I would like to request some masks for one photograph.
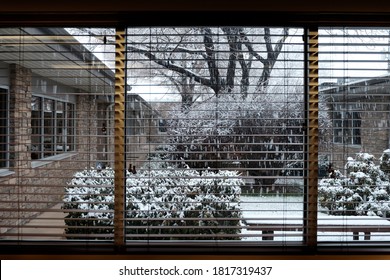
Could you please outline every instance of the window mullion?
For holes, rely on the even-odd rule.
[[[308,176],[307,181],[306,212],[304,215],[305,235],[306,243],[309,248],[315,248],[317,245],[317,214],[318,207],[317,203],[318,195],[318,144],[319,139],[318,120],[319,101],[318,94],[318,28],[308,28],[307,54],[308,60],[306,64],[308,76],[307,79],[308,95],[307,114],[308,120],[307,132],[308,142],[307,172]]]
[[[125,236],[124,237],[125,199],[125,178],[124,174],[125,170],[125,164],[124,160],[125,154],[125,78],[125,28],[119,28],[116,30],[115,63],[115,103],[114,107],[115,111],[115,164],[114,209],[114,241],[117,248],[124,246]]]

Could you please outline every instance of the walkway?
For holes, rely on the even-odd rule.
[[[49,210],[39,215],[24,225],[15,228],[6,233],[1,236],[2,239],[17,240],[58,240],[65,239],[64,232],[65,225],[64,220],[66,215],[61,208],[61,204],[57,204]]]

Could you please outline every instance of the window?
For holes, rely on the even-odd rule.
[[[303,221],[303,198],[304,138],[301,125],[304,117],[303,78],[303,30],[298,28],[242,27],[216,27],[127,28],[127,75],[132,94],[127,100],[127,108],[133,108],[127,115],[128,132],[135,134],[127,134],[126,162],[136,169],[136,174],[129,173],[126,190],[129,202],[126,206],[126,241],[130,243],[141,240],[176,241],[182,244],[211,240],[223,244],[232,240],[250,243],[262,238],[262,231],[252,231],[249,225],[258,220],[272,218],[283,227],[287,218],[299,223]],[[298,240],[302,242],[305,237],[302,232],[287,232],[276,239],[285,241]],[[164,117],[166,134],[159,134],[159,128],[153,122],[155,112]],[[149,136],[135,138],[138,131]]]
[[[126,252],[197,251],[238,251],[268,252],[272,250],[340,250],[373,246],[379,243],[388,249],[390,240],[388,215],[390,184],[388,156],[389,128],[388,68],[378,70],[383,61],[388,43],[388,29],[321,28],[319,32],[301,27],[233,26],[180,26],[118,29],[100,28],[21,28],[0,30],[4,40],[19,48],[0,53],[4,65],[14,63],[18,58],[19,75],[41,77],[42,82],[30,84],[15,92],[31,106],[31,120],[20,118],[7,126],[15,126],[15,141],[6,139],[15,146],[15,172],[6,181],[7,189],[2,189],[4,243],[16,240],[21,243],[36,238],[50,245],[54,239],[65,248],[72,245],[116,250],[118,246]],[[369,175],[360,170],[363,164],[372,171]],[[35,166],[46,159],[49,163]],[[322,85],[318,94],[318,78]],[[58,224],[45,224],[49,220]]]
[[[357,28],[351,27],[335,28],[320,28],[319,33],[319,61],[320,99],[323,103],[322,113],[330,116],[332,120],[329,132],[328,142],[319,143],[319,155],[329,157],[328,176],[321,179],[318,184],[318,223],[319,231],[318,238],[319,244],[330,243],[343,239],[349,244],[361,242],[390,242],[390,235],[388,231],[388,209],[390,201],[390,190],[387,186],[390,178],[387,167],[387,160],[389,144],[389,100],[388,96],[389,88],[389,66],[387,57],[389,53],[389,28]],[[344,223],[344,232],[339,239],[334,232],[320,232],[324,224],[336,224]],[[365,228],[367,233],[352,230],[359,227]],[[373,229],[372,224],[378,224],[378,229]]]
[[[1,91],[1,165],[6,152],[8,157],[10,170],[1,173],[0,182],[0,218],[1,238],[4,243],[32,239],[45,240],[72,239],[71,233],[65,234],[66,211],[64,201],[64,194],[81,171],[113,166],[113,95],[115,82],[113,69],[108,66],[113,64],[113,43],[104,44],[104,40],[83,34],[83,30],[77,29],[78,34],[70,35],[71,29],[57,28],[32,28],[0,28],[0,81],[9,88],[9,96]],[[80,217],[69,217],[69,228],[76,227],[81,229],[76,235],[79,240],[91,237],[84,234]],[[112,31],[105,29],[104,34],[112,40]],[[28,222],[34,219],[39,226],[31,227]],[[91,210],[89,217],[96,213],[92,209],[95,202],[90,202]],[[96,212],[105,211],[111,216],[112,209],[101,209]],[[96,203],[97,209],[103,203]],[[111,185],[106,189],[114,189]],[[88,221],[86,225],[94,225]]]
[[[0,88],[0,168],[2,168],[7,167],[8,163],[8,142],[9,144],[8,137],[8,93],[6,89]]]
[[[334,110],[333,114],[334,136],[334,143],[356,145],[361,145],[361,121],[360,112],[356,111],[352,105],[336,104]]]
[[[65,152],[72,151],[73,147],[73,140],[74,118],[72,117],[73,111],[73,104],[68,103],[41,97],[33,96],[31,104],[32,112],[31,125],[32,129],[31,142],[32,140],[31,153],[31,159],[39,159],[44,158]]]

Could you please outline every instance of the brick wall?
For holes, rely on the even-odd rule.
[[[83,168],[95,166],[97,159],[98,127],[97,104],[96,100],[91,96],[87,94],[83,94],[78,96],[77,95],[76,114],[76,150],[79,151],[79,160],[84,164]]]
[[[97,118],[96,102],[87,94],[78,96],[75,110],[76,124],[76,147],[75,152],[64,154],[61,159],[44,159],[33,162],[40,165],[32,166],[30,146],[31,146],[31,84],[32,78],[31,71],[18,65],[14,64],[9,66],[10,76],[10,144],[9,148],[10,156],[10,170],[13,174],[6,176],[0,177],[0,184],[1,188],[0,197],[0,234],[19,224],[23,224],[41,212],[61,202],[67,183],[75,172],[96,165],[96,148],[97,138],[96,134]]]
[[[31,71],[16,64],[12,64],[9,66],[10,78],[10,85],[9,89],[10,95],[10,112],[9,116],[10,128],[10,144],[9,148],[10,156],[10,167],[12,170],[16,170],[30,167],[30,155],[29,148],[31,145],[31,96],[32,98],[31,91]]]
[[[355,158],[356,154],[360,152],[366,152],[374,155],[376,159],[376,163],[379,164],[379,160],[384,150],[389,149],[390,125],[389,103],[387,96],[383,96],[374,98],[359,100],[359,104],[363,104],[360,114],[361,120],[361,127],[360,131],[361,135],[361,145],[346,145],[334,143],[330,145],[328,154],[332,154],[332,162],[335,169],[343,170],[349,156]],[[326,155],[326,150],[322,152]],[[350,103],[355,102],[351,100]]]

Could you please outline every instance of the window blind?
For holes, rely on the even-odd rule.
[[[132,251],[156,248],[214,250],[222,247],[253,250],[294,247],[307,248],[309,237],[315,240],[315,249],[344,246],[389,244],[389,198],[388,157],[389,131],[387,91],[388,75],[389,31],[385,29],[363,28],[323,28],[319,30],[319,47],[314,39],[308,39],[304,28],[219,26],[187,27],[170,27],[126,28],[123,35],[126,43],[119,42],[116,30],[108,28],[0,28],[0,223],[2,245],[35,241],[66,246],[84,244],[88,249],[103,244],[114,250],[118,244]],[[317,62],[309,52],[319,52],[318,119],[312,115],[317,96],[316,74],[308,73],[308,64]],[[318,122],[318,142],[310,142],[315,135],[309,124]],[[314,217],[308,215],[313,198],[319,203]],[[308,230],[314,219],[317,227],[316,235]],[[314,171],[318,161],[318,174],[308,173]],[[319,154],[313,161],[313,151]],[[124,97],[123,105],[117,96]]]
[[[341,227],[341,233],[319,231],[318,240],[322,242],[342,242],[346,244],[369,242],[388,242],[390,238],[388,230],[389,222],[389,181],[387,165],[389,142],[389,102],[388,97],[389,89],[388,85],[389,77],[389,30],[385,28],[338,28],[321,28],[319,36],[320,40],[319,49],[320,88],[319,92],[326,104],[331,124],[330,134],[327,142],[323,142],[320,148],[320,164],[324,170],[328,167],[328,175],[319,181],[319,210],[318,223],[324,230],[326,225],[333,227]]]
[[[191,241],[199,240],[240,241],[254,242],[273,238],[274,233],[252,229],[251,222],[261,219],[274,222],[284,227],[287,220],[303,223],[303,150],[304,140],[303,55],[302,29],[284,28],[196,27],[190,28],[144,28],[127,30],[127,37],[125,146],[126,240]],[[3,236],[7,239],[113,240],[114,196],[114,179],[115,173],[113,129],[114,43],[113,31],[105,29],[16,28],[2,30],[3,46],[2,56],[4,77],[20,79],[25,83],[8,86],[10,101],[3,102],[12,123],[7,128],[8,141],[4,146],[11,154],[4,172],[3,205]],[[287,240],[286,235],[302,241],[302,231],[281,233],[280,240]],[[15,74],[6,69],[16,67]]]
[[[77,239],[81,240],[97,238],[101,239],[112,238],[112,229],[113,201],[105,201],[105,194],[113,191],[113,185],[108,181],[101,181],[104,167],[108,170],[113,165],[113,125],[112,108],[114,88],[114,29],[36,28],[1,28],[0,33],[1,142],[0,189],[1,237],[2,241],[28,241],[33,240],[48,241]],[[108,222],[104,224],[98,223],[102,219]]]
[[[127,179],[126,240],[130,242],[172,241],[189,243],[202,241],[225,242],[239,241],[244,243],[269,242],[303,242],[304,158],[304,81],[303,30],[294,28],[246,27],[171,27],[167,28],[127,28],[127,81],[131,90],[127,92],[126,115],[127,140],[126,163],[132,171]],[[289,231],[291,224],[302,230]]]

